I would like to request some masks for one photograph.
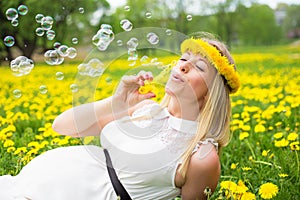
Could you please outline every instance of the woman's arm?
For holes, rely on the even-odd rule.
[[[103,127],[107,124],[112,121],[131,114],[135,109],[138,103],[146,99],[156,96],[152,93],[144,94],[138,94],[138,88],[143,85],[145,80],[152,80],[153,78],[151,73],[142,71],[138,75],[134,76],[124,76],[121,81],[114,95],[105,99],[98,101],[90,103],[77,106],[65,111],[58,116],[54,121],[52,126],[53,130],[61,134],[76,137],[82,137],[92,135],[99,135]]]
[[[207,196],[205,195],[204,190],[208,187],[213,192],[217,186],[220,174],[220,166],[219,157],[215,148],[212,144],[207,144],[205,145],[201,145],[197,152],[192,155],[188,168],[185,181],[181,191],[182,197],[183,200],[206,200]]]

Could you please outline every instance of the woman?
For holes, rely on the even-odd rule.
[[[100,134],[102,148],[95,146],[75,146],[58,148],[47,152],[35,158],[15,177],[7,176],[0,177],[0,199],[30,199],[34,200],[73,199],[85,199],[89,200],[116,199],[120,193],[116,187],[126,188],[125,195],[129,195],[133,199],[172,199],[179,195],[185,200],[206,199],[205,189],[215,190],[220,176],[220,166],[219,155],[220,149],[229,142],[229,126],[231,110],[229,94],[238,91],[239,81],[232,58],[223,44],[215,40],[209,39],[196,39],[192,38],[184,41],[181,45],[182,56],[173,68],[165,89],[166,94],[160,105],[149,99],[155,96],[155,93],[139,94],[139,87],[143,85],[146,80],[150,82],[153,78],[152,73],[142,71],[137,75],[123,76],[117,90],[113,96],[96,102],[82,105],[72,108],[64,112],[56,118],[53,124],[53,129],[59,133],[76,137]],[[115,170],[117,178],[112,173],[112,166]],[[120,180],[119,186],[114,185],[116,180]],[[108,157],[107,151],[111,158],[111,164]]]

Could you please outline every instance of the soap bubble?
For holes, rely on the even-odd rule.
[[[15,27],[19,25],[19,22],[17,18],[12,20],[11,21],[11,25]]]
[[[11,47],[15,44],[15,40],[14,37],[10,36],[6,36],[4,39],[4,43],[7,47]]]
[[[35,31],[37,36],[43,36],[45,32],[43,28],[39,27],[38,28],[37,27]]]
[[[98,47],[99,50],[104,51],[106,50],[109,45],[113,40],[114,38],[114,34],[112,30],[112,27],[108,24],[102,24],[100,29],[98,30],[97,34],[94,35],[92,39],[93,44]]]
[[[67,49],[67,53],[68,57],[72,59],[76,57],[77,55],[77,50],[73,47],[71,47]]]
[[[56,35],[55,36],[55,31],[53,30],[47,30],[46,35],[48,40],[53,40],[54,39]]]
[[[128,50],[128,61],[136,61],[138,58],[138,54],[136,50]]]
[[[56,72],[56,79],[59,80],[63,80],[64,79],[64,75],[63,72]]]
[[[70,87],[72,93],[78,92],[78,88],[77,84],[71,84]]]
[[[10,65],[12,72],[13,70],[13,75],[17,76],[21,76],[29,74],[34,67],[34,64],[32,60],[27,58],[28,57],[22,56],[20,56],[15,59],[11,61]]]
[[[61,45],[61,43],[59,42],[55,42],[53,45],[54,49],[58,49]]]
[[[48,91],[48,89],[46,85],[40,85],[39,90],[41,94],[46,94]]]
[[[147,19],[148,17],[148,19],[152,17],[152,13],[150,12],[146,12],[145,15]]]
[[[111,77],[107,77],[106,76],[105,81],[107,84],[111,84],[112,82],[112,78]]]
[[[18,18],[18,13],[16,9],[14,8],[8,8],[6,12],[6,16],[8,20],[12,20]]]
[[[130,12],[130,6],[126,5],[124,6],[124,10],[128,12],[129,10]]]
[[[127,19],[122,19],[124,20],[121,20],[120,24],[123,30],[127,31],[131,31],[133,27],[132,23]]]
[[[64,57],[68,56],[68,48],[70,48],[66,45],[62,45],[58,47],[57,52],[58,52],[60,56]]]
[[[58,65],[62,63],[63,63],[64,59],[64,58],[60,56],[60,54],[56,51],[58,50],[49,50],[45,52],[44,55],[44,59],[47,64],[52,65]]]
[[[172,35],[172,30],[168,29],[166,31],[166,35],[168,35],[168,36]]]
[[[50,30],[52,27],[53,22],[53,18],[50,16],[46,16],[42,18],[41,23],[41,27],[45,30]]]
[[[187,21],[192,21],[192,15],[187,15],[186,17]]]
[[[21,90],[17,89],[15,89],[14,91],[13,89],[13,94],[15,98],[19,98],[23,95],[22,94]]]
[[[37,14],[35,17],[37,23],[41,23],[41,22],[44,17],[44,15],[42,14]]]
[[[144,63],[146,63],[149,59],[149,57],[145,55],[141,57],[140,61]]]
[[[83,63],[78,66],[78,71],[80,75],[93,77],[97,77],[103,74],[104,70],[104,66],[102,62],[98,59],[94,58],[87,63]]]
[[[85,8],[81,7],[77,10],[79,10],[79,13],[83,14],[84,13],[84,9]]]
[[[148,42],[154,45],[159,43],[159,38],[155,33],[151,32],[147,34],[147,38]]]
[[[118,40],[117,43],[118,46],[122,46],[123,44],[122,40]]]
[[[28,12],[28,7],[25,5],[20,5],[18,8],[18,13],[21,15],[26,15]]]
[[[74,44],[78,44],[78,38],[74,37],[73,39],[72,37],[72,43]]]
[[[127,43],[127,46],[128,50],[136,50],[136,49],[138,45],[138,39],[134,37],[132,37],[132,39],[131,37]]]

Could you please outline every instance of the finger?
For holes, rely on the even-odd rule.
[[[139,98],[141,101],[146,99],[155,98],[156,96],[154,93],[150,92],[149,93],[143,94],[139,96]]]

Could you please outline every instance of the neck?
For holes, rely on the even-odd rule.
[[[188,100],[184,100],[178,101],[177,99],[173,98],[171,98],[169,103],[168,108],[169,113],[175,117],[184,119],[188,120],[192,120],[195,121],[199,115],[199,112],[202,105],[202,101],[200,106],[198,102]]]

